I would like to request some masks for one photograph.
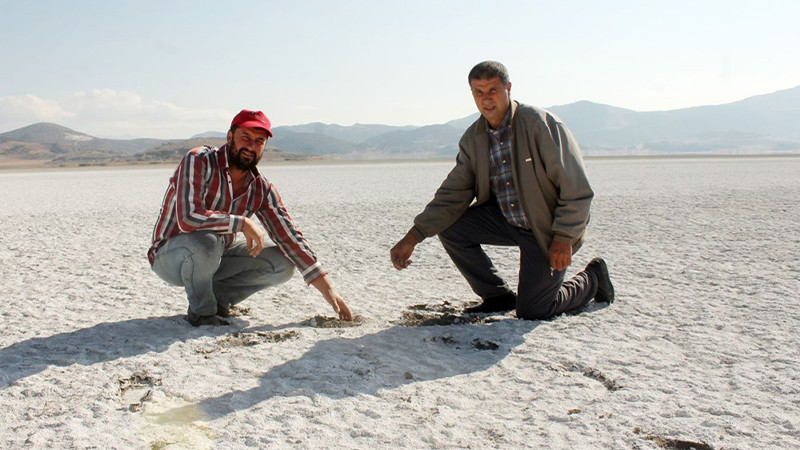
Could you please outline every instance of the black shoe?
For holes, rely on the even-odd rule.
[[[193,327],[197,327],[203,325],[210,325],[214,326],[229,325],[228,321],[219,317],[216,315],[210,315],[206,316],[200,315],[193,313],[190,309],[187,312],[187,320]]]
[[[516,295],[512,293],[508,293],[500,296],[484,299],[483,302],[475,306],[469,307],[464,309],[464,313],[470,314],[475,313],[483,313],[506,312],[516,309]]]
[[[594,298],[596,302],[613,303],[615,298],[614,288],[610,278],[609,272],[605,261],[601,258],[593,258],[586,267],[585,271],[594,274],[597,280],[598,284],[597,292]]]

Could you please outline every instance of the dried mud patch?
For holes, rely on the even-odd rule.
[[[454,305],[447,301],[434,305],[426,304],[413,305],[409,307],[409,311],[404,311],[400,319],[394,323],[403,326],[435,326],[472,324],[476,324],[496,322],[503,319],[496,316],[489,316],[466,314],[463,313],[464,306],[460,305]],[[471,306],[471,303],[465,306]]]
[[[497,350],[499,347],[499,345],[491,341],[479,339],[476,338],[471,341],[471,345],[475,348],[479,350]]]
[[[217,338],[209,345],[195,349],[196,353],[208,356],[216,352],[237,347],[246,347],[269,343],[279,343],[298,338],[300,333],[294,330],[285,330],[287,331],[249,332],[233,332]]]
[[[468,344],[450,335],[445,335],[441,336],[434,336],[429,338],[425,338],[424,341],[444,344],[453,346],[457,349],[459,349],[463,346],[469,345],[479,350],[496,350],[500,347],[497,343],[487,340],[477,338],[472,340]]]
[[[250,307],[243,306],[235,304],[236,305],[230,305],[229,308],[228,317],[237,317],[248,316],[251,311]]]
[[[714,450],[714,447],[702,441],[694,441],[681,439],[667,438],[653,434],[643,434],[641,430],[637,427],[632,431],[636,434],[640,434],[645,439],[652,441],[657,447],[672,450],[687,450],[691,449],[698,450]]]
[[[462,305],[455,305],[447,301],[441,302],[443,303],[433,305],[429,304],[419,304],[410,306],[408,309],[414,311],[434,312],[454,314],[461,314],[466,306]],[[472,303],[476,304],[479,302],[473,302],[470,304],[465,305],[468,306],[472,306]]]
[[[352,321],[348,321],[328,316],[317,315],[303,322],[304,325],[316,328],[344,328],[357,327],[362,325],[367,321],[361,316],[355,315]]]
[[[299,337],[299,332],[292,330],[284,331],[252,332],[235,332],[221,337],[217,339],[217,343],[220,348],[227,348],[247,346],[252,346],[267,343],[277,343],[286,341],[291,339],[295,339]]]

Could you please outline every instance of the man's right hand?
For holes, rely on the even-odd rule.
[[[253,220],[245,216],[242,231],[246,239],[249,254],[254,258],[258,256],[264,247],[264,236],[261,230]]]
[[[415,236],[409,232],[390,250],[390,255],[391,261],[396,270],[400,270],[404,269],[410,265],[412,261],[409,259],[414,250],[415,246],[419,242]]]

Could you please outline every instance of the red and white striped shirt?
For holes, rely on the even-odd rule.
[[[301,232],[293,224],[274,185],[261,175],[257,169],[252,170],[244,193],[234,199],[226,144],[220,148],[200,147],[190,150],[183,158],[170,180],[153,233],[152,245],[148,252],[148,260],[152,266],[157,251],[168,239],[181,233],[200,231],[212,231],[224,236],[226,248],[233,244],[237,232],[243,231],[244,217],[257,216],[271,238],[286,257],[290,259],[300,272],[307,284],[325,273]]]

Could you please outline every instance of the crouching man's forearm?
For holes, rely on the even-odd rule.
[[[327,275],[323,275],[314,279],[311,283],[323,296],[326,301],[330,304],[340,319],[349,321],[353,319],[352,315],[343,298],[337,293],[335,291]]]

